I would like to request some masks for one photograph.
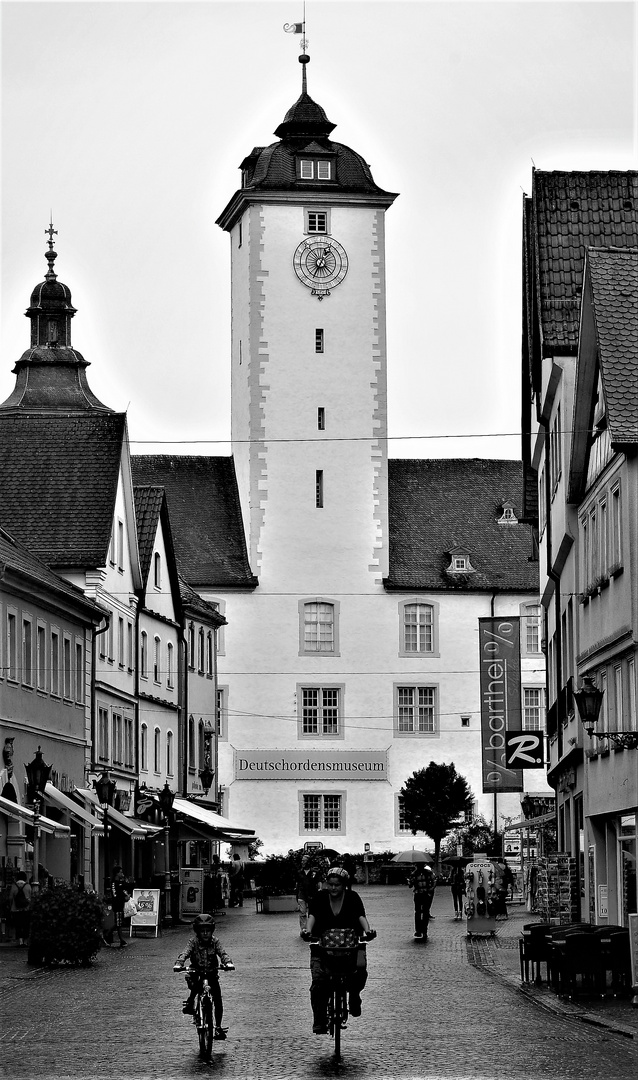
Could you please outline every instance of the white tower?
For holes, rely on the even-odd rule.
[[[242,163],[242,184],[217,221],[230,234],[232,257],[232,429],[233,451],[251,566],[265,592],[280,587],[284,578],[291,592],[367,592],[380,590],[388,569],[387,479],[386,324],[384,217],[396,196],[377,187],[362,156],[329,138],[334,126],[306,91],[306,55],[302,55],[302,93],[275,132],[280,140],[267,147],[256,147]]]

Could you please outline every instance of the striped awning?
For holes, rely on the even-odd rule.
[[[162,831],[161,827],[145,823],[135,818],[124,815],[112,807],[108,807],[108,821],[135,840],[154,836]],[[103,811],[96,794],[88,789],[76,789],[77,793],[96,810],[101,820],[103,819]]]
[[[71,814],[72,817],[82,825],[87,825],[94,831],[96,835],[103,835],[104,830],[100,819],[92,814],[66,794],[58,789],[50,782],[48,782],[45,789],[45,797],[48,802],[65,811]]]
[[[0,813],[34,827],[36,815],[33,811],[10,800],[0,796]],[[57,822],[42,815],[37,816],[37,825],[41,831],[56,838],[70,837],[70,827]]]

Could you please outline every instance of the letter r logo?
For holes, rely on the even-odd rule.
[[[506,764],[508,768],[519,769],[543,768],[544,762],[544,733],[539,730],[522,732],[506,731],[505,739]]]

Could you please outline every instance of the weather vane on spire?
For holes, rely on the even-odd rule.
[[[305,0],[303,6],[303,21],[298,23],[284,24],[284,31],[288,33],[301,34],[300,48],[301,54],[298,59],[302,66],[302,93],[307,93],[306,66],[309,62],[310,58],[307,53],[309,43],[305,33],[306,29],[306,21]]]

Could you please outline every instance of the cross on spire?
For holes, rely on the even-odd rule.
[[[45,229],[45,234],[48,234],[49,238],[48,243],[49,249],[52,250],[53,248],[53,236],[58,234],[58,231],[54,229],[51,221],[47,229]]]

